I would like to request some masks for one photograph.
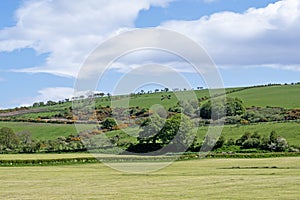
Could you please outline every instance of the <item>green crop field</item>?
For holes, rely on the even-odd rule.
[[[300,157],[288,158],[252,159],[207,159],[175,162],[168,167],[161,170],[150,173],[142,173],[134,174],[117,171],[102,164],[90,164],[57,166],[17,167],[0,167],[0,199],[115,199],[201,199],[298,199],[300,195],[299,189],[300,181]],[[140,163],[114,163],[115,166],[132,167]]]

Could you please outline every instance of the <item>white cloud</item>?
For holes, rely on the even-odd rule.
[[[76,77],[79,69],[87,57],[100,43],[122,31],[134,28],[134,22],[140,10],[147,9],[151,6],[157,6],[166,7],[171,0],[115,0],[105,1],[93,0],[83,1],[61,0],[44,1],[32,0],[24,3],[16,13],[17,25],[0,31],[0,51],[9,51],[26,47],[33,48],[39,53],[50,53],[44,66],[35,66],[31,68],[14,70],[19,72],[36,73],[43,72],[63,76],[69,76]],[[299,65],[300,39],[300,2],[296,0],[283,0],[259,9],[252,8],[243,13],[224,12],[206,16],[194,21],[168,21],[159,26],[161,27],[177,31],[190,37],[203,46],[212,57],[216,64],[222,67],[231,66],[263,66],[267,67],[274,66],[289,70],[298,70]],[[124,73],[128,69],[134,69],[139,63],[132,60],[118,63],[112,67]],[[183,63],[168,59],[160,58],[156,60],[163,64],[174,65],[176,70],[183,72],[189,71]],[[157,41],[168,43],[168,45],[181,45],[171,39],[167,41]],[[142,55],[138,60],[145,59]]]
[[[56,101],[63,100],[66,98],[70,98],[72,97],[74,93],[74,89],[73,88],[65,87],[54,87],[52,88],[45,88],[38,91],[38,95],[36,97],[32,97],[24,99],[19,102],[19,103],[23,104],[20,106],[29,106],[33,104],[35,102],[41,102],[41,101],[45,102],[49,100]]]
[[[44,66],[35,66],[31,68],[19,70],[21,72],[35,73],[40,72],[51,73],[63,76],[76,76],[79,68],[91,51],[105,39],[125,28],[133,28],[135,20],[140,10],[149,9],[151,5],[165,7],[171,0],[108,0],[92,0],[84,1],[62,0],[31,0],[25,2],[16,12],[17,25],[13,27],[0,30],[0,51],[11,51],[22,48],[32,48],[39,53],[50,53]]]
[[[299,60],[300,44],[300,0],[283,0],[259,9],[251,8],[242,14],[230,12],[217,13],[210,16],[206,16],[194,21],[169,21],[162,24],[161,27],[178,31],[190,37],[202,45],[213,58],[217,65],[224,66],[263,66],[267,67],[272,66],[281,66],[281,69],[288,69],[299,70],[300,58]],[[285,66],[294,66],[292,67],[283,67]]]

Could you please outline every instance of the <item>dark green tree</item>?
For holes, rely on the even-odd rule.
[[[222,134],[218,139],[214,147],[214,149],[220,148],[225,144],[226,140],[224,136]]]
[[[113,127],[117,126],[117,125],[116,121],[112,118],[109,118],[105,119],[102,123],[102,128],[105,129],[112,130],[113,128]]]
[[[272,143],[276,143],[278,136],[276,132],[276,131],[273,130],[270,134],[269,139],[270,142]]]
[[[208,101],[201,106],[200,111],[200,116],[205,119],[218,119],[225,115],[228,116],[234,116],[241,115],[245,113],[245,107],[243,103],[239,98],[235,98],[227,97],[226,98],[220,97],[222,98],[218,98]],[[214,114],[214,116],[211,115]]]
[[[159,139],[161,140],[164,145],[166,145],[170,143],[176,148],[173,149],[180,150],[184,150],[193,143],[195,136],[193,132],[193,127],[194,127],[189,117],[183,114],[176,114],[167,120],[164,126],[159,135]]]
[[[164,125],[165,120],[158,115],[156,114],[155,114],[148,118],[142,122],[140,126],[142,130],[140,131],[138,139],[140,143],[145,143],[149,144],[151,141],[153,144],[157,144],[156,143],[159,138],[159,136]]]
[[[19,143],[19,141],[16,135],[12,129],[7,127],[4,127],[0,129],[0,146],[4,146],[2,147],[12,149],[16,147]]]

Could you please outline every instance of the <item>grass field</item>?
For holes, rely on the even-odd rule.
[[[224,126],[222,132],[223,136],[227,139],[231,138],[236,140],[237,139],[241,137],[245,132],[248,132],[253,133],[257,131],[260,135],[265,136],[269,136],[270,132],[274,130],[278,135],[283,137],[287,140],[290,145],[293,145],[300,146],[300,123],[298,122],[274,123],[276,122],[268,122],[266,123],[260,123],[248,125],[228,125]],[[198,130],[198,137],[199,139],[203,139],[206,133],[208,128],[206,127],[200,127]]]
[[[291,108],[300,108],[300,85],[284,85],[280,86],[274,86],[264,87],[254,88],[248,89],[230,94],[228,96],[241,98],[247,107],[255,106],[262,107],[270,106],[274,107]]]
[[[238,97],[242,99],[247,107],[255,106],[260,107],[264,107],[269,106],[287,108],[287,109],[296,108],[300,108],[300,85],[299,84],[295,85],[290,85],[270,86],[262,87],[250,88],[240,91],[238,91],[228,94],[228,96],[233,97]],[[167,109],[176,105],[180,96],[184,99],[190,99],[190,95],[196,94],[197,98],[210,97],[209,92],[206,88],[205,90],[185,91],[177,92],[176,95],[172,92],[161,92],[149,94],[135,95],[137,96],[129,98],[129,105],[134,107],[138,106],[142,108],[151,108],[152,105],[158,104],[163,106]],[[55,106],[45,106],[37,108],[29,108],[33,110],[40,109],[46,110],[39,113],[30,113],[21,115],[18,117],[31,118],[36,118],[39,116],[43,117],[58,114],[68,108],[72,106],[72,102],[66,102],[68,103],[53,105]],[[101,107],[112,106],[107,96],[102,98],[96,98],[95,103],[96,107]],[[112,97],[113,103],[113,107],[116,106],[123,105],[121,96]],[[226,88],[226,91],[229,92],[233,90],[240,89],[238,88]],[[162,101],[162,97],[166,97],[170,95],[170,98],[164,98]],[[128,107],[127,102],[124,106]]]
[[[126,173],[114,170],[102,164],[90,164],[61,166],[29,167],[0,167],[0,199],[196,199],[298,199],[300,195],[299,189],[300,181],[300,157],[294,158],[247,159],[207,159],[175,162],[168,167],[156,172],[145,174],[134,174]],[[115,163],[115,165],[122,165],[125,167],[131,167],[140,163]]]
[[[249,132],[253,133],[257,131],[261,135],[268,136],[272,130],[276,130],[277,134],[287,139],[290,145],[300,146],[300,122],[293,122],[279,123],[269,122],[267,123],[262,123],[247,125],[228,125],[224,126],[222,133],[226,139],[237,139],[242,136],[245,132]],[[74,125],[70,124],[54,124],[38,123],[16,122],[0,122],[0,127],[8,127],[12,128],[15,132],[19,132],[25,130],[30,131],[33,138],[43,140],[55,139],[61,136],[68,136],[72,134],[77,134],[77,131]],[[116,131],[108,132],[106,136],[111,137],[118,135],[124,140],[134,142],[136,141],[135,137],[129,137],[132,136],[137,136],[138,128],[130,128],[125,132],[129,135],[122,134],[122,131]],[[208,128],[204,126],[199,128],[198,132],[198,136],[199,140],[202,140],[206,134]],[[81,125],[77,127],[84,130],[90,125]]]
[[[70,153],[54,154],[48,153],[46,154],[0,154],[0,160],[25,160],[44,159],[57,159],[74,158],[83,158],[92,157],[93,155],[89,153]],[[104,154],[100,156],[105,156]]]
[[[174,93],[172,92],[163,92],[148,94],[137,95],[134,97],[129,98],[125,98],[126,102],[124,99],[119,100],[118,96],[112,98],[112,103],[113,107],[128,107],[128,103],[127,101],[129,101],[129,106],[134,107],[138,106],[142,108],[151,108],[152,105],[158,104],[163,106],[167,109],[176,105],[179,99],[180,100],[185,100],[204,97],[205,96],[209,96],[209,91],[207,90],[197,90],[193,91],[183,91]],[[106,100],[108,99],[104,97],[102,101],[102,99],[96,99],[96,106],[111,106],[111,102]],[[170,95],[170,98],[165,98]],[[162,101],[162,96],[165,97]],[[192,96],[195,95],[197,96]]]
[[[8,127],[13,128],[14,132],[29,131],[32,133],[32,137],[36,139],[45,140],[58,138],[60,136],[68,136],[72,134],[76,135],[78,133],[77,132],[74,125],[70,124],[54,124],[38,123],[18,122],[0,122],[0,128],[4,127]]]

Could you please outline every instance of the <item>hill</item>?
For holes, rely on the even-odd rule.
[[[226,91],[228,97],[237,97],[243,100],[244,104],[249,108],[253,106],[256,107],[279,107],[287,109],[291,109],[300,108],[300,83],[295,85],[277,85],[248,87],[232,88],[227,88]],[[43,119],[56,118],[66,118],[70,117],[72,109],[72,102],[61,102],[54,105],[48,105],[46,104],[42,106],[21,108],[6,110],[0,110],[0,119],[8,117],[13,118],[34,119],[39,118]],[[152,106],[157,104],[163,106],[167,109],[176,106],[178,100],[174,92],[158,92],[156,93],[132,94],[129,99],[129,106],[133,107],[137,107],[149,109]],[[115,105],[120,105],[123,98],[122,96],[114,96],[110,97],[105,97],[95,98],[95,107],[98,108],[111,106],[110,98],[114,101]],[[209,91],[206,89],[204,90],[186,91],[178,92],[179,95],[189,95],[194,91],[198,99],[209,99]],[[125,103],[124,107],[128,106]]]
[[[243,101],[247,107],[255,106],[256,107],[268,107],[266,106],[275,107],[280,107],[288,109],[299,108],[300,108],[300,85],[299,84],[295,85],[278,85],[262,87],[256,87],[247,89],[229,94],[227,95],[233,97],[238,97],[243,100]]]

